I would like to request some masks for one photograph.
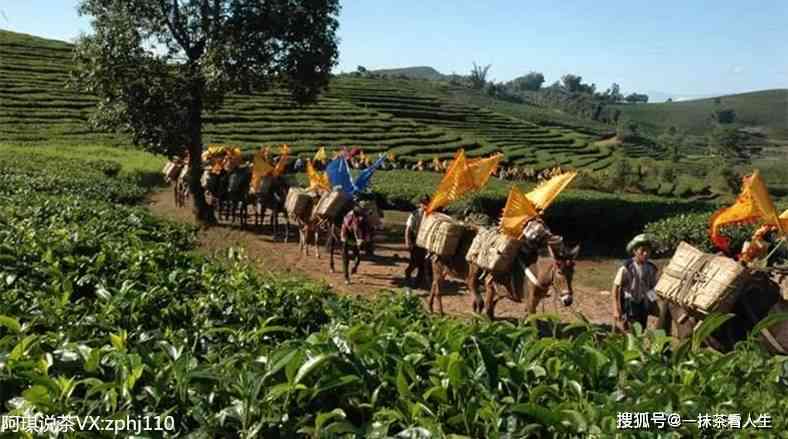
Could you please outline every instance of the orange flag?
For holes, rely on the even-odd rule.
[[[258,192],[263,177],[272,174],[274,169],[265,157],[265,152],[261,149],[255,156],[253,162],[252,178],[251,185],[254,191]]]
[[[309,189],[322,189],[327,191],[331,190],[328,177],[326,173],[324,172],[321,174],[316,171],[311,160],[309,160],[306,167],[309,180],[310,184]]]
[[[517,186],[512,186],[506,204],[502,213],[501,224],[501,228],[505,234],[515,239],[519,237],[527,221],[537,216],[538,214],[534,205]]]
[[[577,175],[577,172],[567,172],[569,173],[560,174],[555,176],[541,184],[536,188],[529,192],[526,196],[533,204],[533,205],[545,211],[552,202],[571,182]]]
[[[288,157],[289,157],[289,148],[286,144],[281,147],[280,155],[277,160],[277,162],[272,173],[273,176],[278,177],[284,174],[286,170]]]
[[[315,162],[316,161],[325,161],[327,158],[326,154],[325,147],[320,147],[318,151],[316,153],[314,157]]]
[[[781,230],[783,234],[788,233],[788,209],[787,209],[780,215],[779,220],[779,226],[778,226]]]
[[[500,153],[485,159],[472,159],[468,163],[472,178],[477,189],[481,188],[486,184],[490,177],[495,171],[499,163],[503,158],[503,154]]]
[[[742,190],[736,201],[732,206],[720,209],[711,216],[709,224],[709,234],[712,241],[717,247],[727,252],[729,251],[730,240],[720,234],[720,229],[726,225],[754,223],[762,219],[764,223],[776,226],[783,235],[788,228],[788,211],[778,216],[765,184],[757,170],[752,174],[743,178]]]
[[[477,190],[484,186],[502,158],[502,153],[486,159],[476,159],[468,161],[463,150],[461,149],[450,166],[439,185],[426,212],[430,213],[456,200],[469,191]]]

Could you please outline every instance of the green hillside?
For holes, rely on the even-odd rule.
[[[637,121],[642,127],[654,133],[660,133],[670,126],[674,126],[693,135],[703,135],[711,129],[710,117],[716,109],[733,109],[736,114],[735,126],[760,130],[770,137],[781,139],[788,139],[788,89],[775,89],[719,97],[719,105],[714,98],[679,102],[629,105],[621,105],[617,106],[625,116]]]
[[[221,110],[205,116],[204,136],[206,143],[234,143],[249,151],[265,144],[289,143],[296,152],[311,152],[322,146],[359,145],[371,152],[389,150],[402,159],[413,161],[437,157],[448,158],[459,148],[465,148],[472,157],[502,151],[509,163],[540,168],[558,165],[569,165],[581,168],[602,169],[610,165],[614,151],[613,147],[592,145],[604,130],[575,120],[532,116],[494,107],[490,101],[469,91],[463,96],[458,88],[433,81],[358,78],[343,75],[332,81],[330,90],[314,105],[298,109],[285,93],[276,91],[261,94],[229,96]],[[70,90],[65,86],[71,62],[70,44],[4,31],[0,32],[0,141],[15,144],[70,144],[76,142],[94,144],[122,144],[128,142],[120,135],[93,132],[86,122],[96,98]]]
[[[388,69],[380,69],[372,70],[371,73],[386,76],[403,76],[411,79],[442,80],[448,78],[432,67],[426,66],[417,66],[415,67],[396,68]]]

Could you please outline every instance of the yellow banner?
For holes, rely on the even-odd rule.
[[[478,190],[486,184],[490,177],[495,171],[498,165],[504,156],[500,153],[486,159],[480,158],[469,160],[469,169],[471,173],[474,184]]]
[[[272,173],[273,177],[278,177],[284,174],[286,170],[287,165],[288,155],[284,154],[278,157],[277,162]]]
[[[728,251],[730,242],[728,238],[720,234],[720,229],[724,226],[729,225],[753,223],[761,220],[766,224],[774,225],[783,235],[788,228],[788,210],[779,216],[769,195],[765,183],[756,169],[753,174],[744,177],[741,192],[736,201],[732,206],[720,209],[711,216],[709,224],[709,232],[710,238],[715,245],[724,251]]]
[[[519,237],[527,221],[537,216],[536,208],[523,192],[516,186],[512,186],[506,204],[502,213],[501,224],[502,231],[507,235],[515,239]]]
[[[318,173],[314,168],[313,164],[311,160],[309,160],[306,167],[309,180],[310,184],[309,189],[322,189],[327,191],[331,190],[328,177],[326,173]]]
[[[545,210],[553,201],[571,182],[575,178],[577,174],[576,172],[567,172],[553,177],[541,184],[526,195],[528,199],[532,202],[535,207]]]
[[[469,191],[478,190],[484,186],[502,158],[502,153],[486,159],[476,159],[468,161],[463,150],[461,149],[450,166],[439,185],[431,202],[426,211],[430,213],[456,200]]]
[[[784,234],[788,233],[788,209],[787,209],[780,215],[779,220],[779,226],[783,234]]]
[[[314,157],[315,162],[316,161],[324,161],[327,159],[325,147],[320,147],[318,151],[316,153]]]
[[[267,160],[265,156],[265,151],[261,149],[255,156],[253,160],[253,165],[251,185],[255,193],[258,192],[263,177],[272,174],[274,168]]]

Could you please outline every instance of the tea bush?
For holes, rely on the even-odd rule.
[[[81,160],[73,158],[55,158],[42,155],[29,154],[23,157],[17,152],[12,153],[0,151],[0,194],[24,194],[43,193],[59,195],[77,195],[93,199],[121,203],[133,203],[141,201],[147,190],[140,186],[138,181],[130,176],[118,176],[121,167],[116,163],[103,160]]]

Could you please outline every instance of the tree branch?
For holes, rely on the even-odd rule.
[[[218,33],[221,28],[220,24],[221,24],[222,13],[221,12],[221,0],[214,0],[213,7],[213,19],[214,17],[213,25],[211,33],[211,39],[216,41]]]
[[[189,40],[187,35],[182,34],[178,29],[179,8],[177,0],[172,0],[173,15],[173,19],[171,22],[166,0],[160,0],[159,3],[165,24],[175,39],[187,55],[191,49]]]
[[[201,0],[200,5],[201,25],[203,32],[203,42],[209,39],[209,37],[211,34],[211,20],[209,17],[210,12],[209,11],[209,0]]]

